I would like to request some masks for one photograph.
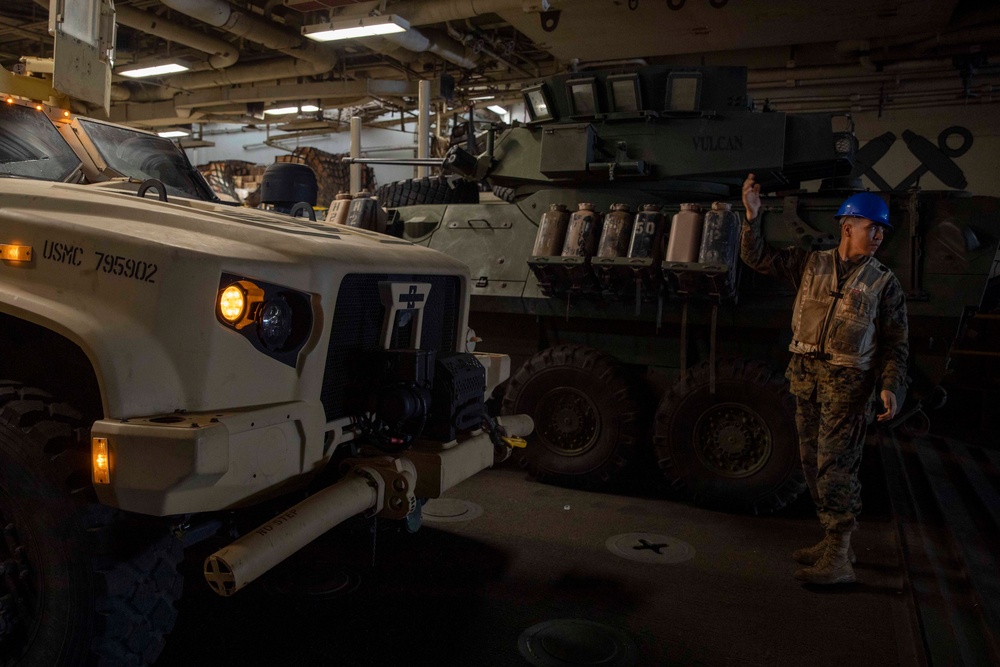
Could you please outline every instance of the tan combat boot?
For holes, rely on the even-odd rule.
[[[828,544],[828,537],[825,536],[820,542],[810,547],[797,550],[792,554],[793,560],[804,565],[815,565],[820,559],[826,551]],[[848,553],[848,560],[853,565],[857,561],[855,552],[849,546]]]
[[[850,583],[856,581],[854,571],[848,558],[851,534],[850,532],[831,532],[826,535],[828,544],[826,550],[814,566],[801,569],[795,572],[795,578],[808,583],[823,585]]]

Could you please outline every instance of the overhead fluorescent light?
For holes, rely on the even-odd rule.
[[[183,130],[176,129],[178,130],[169,130],[165,131],[157,132],[158,136],[165,138],[174,138],[188,136],[190,132]]]
[[[288,107],[265,109],[263,114],[274,115],[284,115],[298,113],[299,111],[299,107]]]
[[[306,113],[319,111],[320,107],[313,105],[302,105],[299,110]]]
[[[116,74],[133,78],[137,78],[148,77],[187,71],[189,67],[175,63],[168,63],[161,65],[144,67],[133,69],[116,71]]]
[[[495,95],[481,95],[479,96],[472,96],[467,99],[470,101],[487,101],[495,99]]]
[[[388,15],[372,16],[335,20],[328,23],[310,25],[302,27],[302,34],[312,40],[323,42],[356,38],[402,32],[409,29],[410,25],[405,19],[393,14]]]
[[[508,111],[504,107],[497,105],[491,105],[486,108],[495,113],[503,116],[508,115]]]

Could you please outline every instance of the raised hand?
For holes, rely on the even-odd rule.
[[[746,217],[748,221],[753,220],[759,213],[761,205],[760,198],[760,185],[755,183],[754,174],[750,173],[744,182],[742,190],[742,198],[744,206],[746,210]]]

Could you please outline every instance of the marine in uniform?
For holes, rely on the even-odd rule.
[[[825,536],[817,545],[794,552],[793,559],[807,566],[795,572],[795,578],[818,585],[855,582],[850,541],[862,507],[858,477],[866,430],[876,389],[884,409],[876,419],[887,422],[897,414],[905,384],[908,349],[908,331],[905,296],[897,277],[873,256],[890,227],[888,206],[881,196],[864,191],[845,199],[836,215],[842,233],[838,247],[818,252],[794,247],[776,249],[765,242],[760,231],[760,188],[751,173],[743,184],[743,201],[746,211],[741,242],[741,258],[752,270],[791,282],[797,289],[792,318],[791,359],[786,372],[796,404],[796,418],[802,466]]]

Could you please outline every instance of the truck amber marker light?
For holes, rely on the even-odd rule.
[[[96,484],[110,484],[110,462],[108,450],[107,439],[102,437],[92,437],[92,444],[93,470],[93,482]]]
[[[30,261],[32,254],[32,247],[29,245],[7,244],[0,244],[0,258],[9,261]]]

